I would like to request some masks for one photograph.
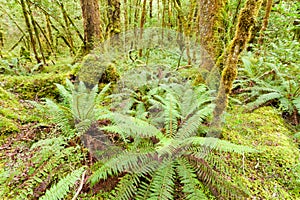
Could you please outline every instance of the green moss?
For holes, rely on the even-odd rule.
[[[19,132],[18,124],[14,121],[5,117],[4,117],[0,115],[0,133],[8,133]]]
[[[40,74],[28,76],[0,76],[0,81],[3,87],[7,90],[13,93],[17,94],[18,98],[23,99],[29,99],[33,100],[39,98],[56,98],[60,95],[59,94],[54,83],[58,83],[63,84],[65,80],[65,78],[69,75],[66,73],[59,74],[53,73],[47,73],[43,74]]]
[[[300,154],[296,144],[292,141],[292,134],[285,125],[283,120],[279,114],[275,109],[268,107],[263,107],[252,113],[245,113],[242,108],[236,108],[230,111],[227,117],[226,125],[223,129],[223,135],[225,139],[237,144],[251,146],[261,151],[244,157],[236,155],[231,155],[226,157],[224,164],[230,166],[230,175],[233,182],[240,182],[241,186],[246,188],[250,193],[251,199],[296,199],[300,198],[300,186],[297,182],[297,178],[300,174],[298,174],[293,171],[299,164]]]
[[[35,121],[39,121],[38,117],[36,115],[30,114],[34,111],[31,109],[29,110],[24,107],[18,100],[16,96],[11,93],[8,92],[1,87],[0,88],[0,135],[4,133],[8,133],[19,132],[19,127],[23,124],[29,122]]]
[[[90,54],[86,56],[85,56],[83,60],[81,65],[78,66],[73,69],[73,73],[72,75],[76,77],[81,81],[85,82],[86,85],[91,86],[101,83],[107,83],[114,82],[119,78],[119,74],[117,71],[116,66],[112,62],[106,61],[99,56],[93,55],[94,54]]]

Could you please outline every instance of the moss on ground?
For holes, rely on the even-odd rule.
[[[20,130],[21,125],[31,122],[35,121],[39,121],[38,116],[31,114],[35,111],[27,108],[23,105],[25,104],[20,103],[17,97],[13,94],[5,90],[1,87],[0,88],[0,134],[13,133],[19,132]]]
[[[248,154],[244,156],[232,155],[224,155],[224,164],[230,166],[228,171],[232,181],[243,187],[244,184],[246,190],[250,192],[251,199],[300,199],[300,174],[296,172],[299,167],[300,155],[298,147],[293,141],[292,133],[285,125],[284,121],[276,110],[270,107],[264,107],[257,110],[252,113],[246,113],[241,107],[237,107],[229,111],[223,131],[224,139],[228,140],[234,143],[248,146],[256,148],[260,152],[252,154]]]

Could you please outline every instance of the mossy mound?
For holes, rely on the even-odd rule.
[[[0,88],[0,133],[7,133],[18,132],[19,130],[17,121],[21,121],[26,119],[26,114],[22,113],[22,112],[24,108],[23,107],[18,101],[14,95],[6,91],[1,87]]]
[[[58,83],[62,84],[65,82],[65,78],[68,77],[68,73],[44,73],[42,74],[33,75],[27,76],[10,76],[6,75],[0,76],[0,82],[4,89],[5,89],[17,95],[19,99],[28,99],[32,100],[46,97],[49,98],[58,98],[59,94],[56,87],[54,83]]]
[[[223,132],[224,139],[228,140],[234,143],[256,148],[260,152],[252,154],[248,154],[244,156],[232,155],[224,155],[223,164],[229,166],[229,172],[231,180],[250,192],[249,196],[253,199],[300,199],[300,178],[299,169],[300,153],[298,147],[293,141],[292,133],[285,125],[283,120],[278,112],[274,109],[270,107],[263,107],[251,113],[244,112],[242,108],[236,108],[230,111],[227,117]]]
[[[0,136],[1,134],[10,133],[14,133],[19,132],[22,125],[32,122],[36,122],[41,120],[36,114],[34,109],[31,108],[33,107],[28,108],[25,104],[21,103],[15,95],[5,90],[1,87],[0,88]]]

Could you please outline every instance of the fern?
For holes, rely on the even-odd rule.
[[[62,199],[67,195],[70,190],[70,189],[76,182],[80,177],[84,170],[84,167],[82,167],[78,169],[69,174],[64,178],[60,180],[57,184],[52,186],[50,189],[46,191],[45,195],[40,198],[42,200],[57,200]]]
[[[164,200],[173,199],[174,187],[175,186],[174,181],[175,170],[174,169],[173,162],[168,162],[161,164],[161,166],[157,169],[155,174],[153,175],[153,179],[151,182],[150,187],[150,191],[152,191],[152,192],[149,199],[158,200]]]
[[[183,191],[186,195],[186,199],[196,200],[201,199],[205,200],[206,199],[207,199],[206,195],[203,192],[201,188],[201,184],[199,180],[197,178],[197,174],[196,176],[195,171],[193,168],[186,159],[177,159],[176,161],[177,163],[176,170],[180,178],[182,185],[183,183],[182,193]]]
[[[119,133],[125,141],[130,136],[135,137],[133,138],[140,137],[157,137],[161,139],[162,135],[161,131],[154,126],[140,119],[116,113],[110,113],[112,112],[109,113],[101,116],[97,119],[107,119],[111,120],[112,124],[108,126],[101,128],[101,130],[110,131],[110,132]]]

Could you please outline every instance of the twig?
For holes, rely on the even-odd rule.
[[[85,170],[82,175],[81,181],[76,193],[72,199],[72,200],[76,200],[83,187],[85,176],[86,170]]]

